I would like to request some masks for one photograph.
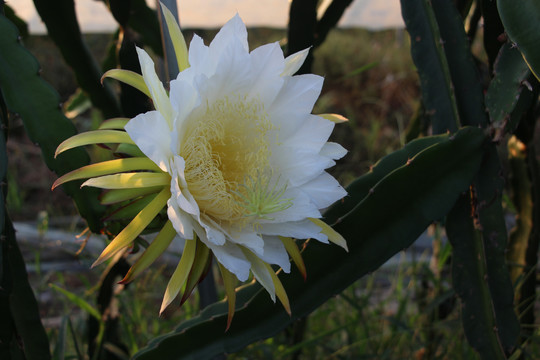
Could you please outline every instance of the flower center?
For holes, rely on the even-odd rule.
[[[273,128],[262,103],[256,99],[237,96],[232,98],[226,97],[207,106],[207,110],[202,116],[193,118],[187,125],[186,137],[179,154],[185,159],[185,177],[189,190],[196,200],[201,211],[220,221],[232,222],[281,208],[265,204],[253,204],[253,201],[281,204],[281,196],[285,190],[269,187],[272,196],[268,196],[269,179],[271,174],[268,164],[270,149],[267,133]],[[254,196],[254,192],[261,193],[266,196]]]

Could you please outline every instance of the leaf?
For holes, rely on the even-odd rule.
[[[411,39],[411,52],[414,62],[418,69],[422,93],[422,99],[425,109],[425,114],[431,121],[434,133],[456,132],[460,124],[458,108],[452,82],[449,64],[445,54],[437,21],[431,1],[427,0],[401,0],[402,15]]]
[[[540,81],[540,50],[538,46],[540,42],[540,3],[535,0],[521,0],[519,4],[511,1],[507,1],[497,0],[498,11],[506,32],[510,38],[517,46],[531,70]]]
[[[463,25],[463,21],[461,16],[452,0],[440,0],[431,2],[437,21],[441,37],[440,41],[442,44],[450,72],[452,83],[462,125],[475,125],[486,126],[488,122],[484,106],[484,98],[482,85],[476,64],[470,49],[470,42],[464,29]]]
[[[504,349],[508,354],[516,346],[516,342],[520,332],[520,325],[514,310],[514,293],[509,271],[505,259],[508,239],[504,212],[502,206],[502,194],[504,187],[504,180],[500,175],[502,171],[497,150],[494,144],[490,144],[486,152],[475,184],[477,188],[479,221],[481,226],[484,246],[487,275],[487,283],[491,296],[491,301],[496,320],[496,332]]]
[[[81,149],[72,150],[69,154],[64,154],[54,161],[54,153],[56,148],[63,140],[72,136],[76,133],[74,126],[62,113],[60,109],[58,93],[38,75],[38,64],[34,57],[22,47],[18,40],[17,30],[4,16],[0,15],[0,80],[0,89],[3,93],[5,102],[9,110],[19,115],[22,119],[30,139],[41,147],[44,160],[48,167],[59,175],[66,173],[89,163],[89,156]],[[80,182],[74,182],[64,186],[64,190],[75,200],[80,213],[87,221],[92,231],[99,232],[100,228],[100,214],[103,210],[97,200],[97,191],[93,189],[79,190]]]
[[[453,260],[452,267],[453,287],[462,300],[462,320],[465,333],[470,344],[486,359],[505,359],[504,353],[495,332],[496,325],[491,302],[491,295],[485,280],[487,273],[485,266],[485,257],[481,233],[475,229],[470,215],[471,209],[469,196],[463,196],[448,216],[446,224],[446,229],[453,248]]]
[[[521,119],[521,116],[515,114],[511,117],[523,93],[530,93],[526,82],[530,75],[530,71],[520,54],[518,50],[507,43],[502,47],[494,65],[494,76],[488,88],[486,95],[486,106],[488,110],[491,121],[496,127],[503,128],[507,131],[512,133]]]
[[[413,140],[403,148],[394,152],[378,161],[370,170],[366,175],[359,178],[352,183],[348,188],[348,196],[341,200],[340,206],[333,206],[326,211],[324,215],[325,221],[330,224],[334,223],[338,218],[343,216],[354,208],[363,198],[367,196],[370,190],[383,178],[396,168],[404,164],[415,156],[420,152],[431,146],[447,140],[448,135],[437,135]]]
[[[237,292],[237,311],[228,332],[224,333],[227,323],[227,305],[223,302],[209,306],[197,317],[180,325],[174,332],[152,340],[147,347],[134,355],[134,359],[182,359],[209,358],[218,354],[235,352],[252,342],[274,335],[296,319],[309,313],[364,275],[375,270],[396,253],[411,245],[432,221],[442,218],[451,208],[461,193],[468,188],[479,167],[482,156],[485,137],[481,129],[465,128],[450,136],[436,137],[431,145],[418,152],[410,161],[399,162],[394,159],[387,159],[383,164],[395,163],[394,168],[386,167],[385,176],[377,179],[377,168],[357,181],[350,190],[352,198],[357,198],[356,193],[365,194],[350,211],[350,203],[342,210],[343,203],[338,202],[331,209],[332,217],[347,214],[338,219],[333,228],[347,239],[349,254],[337,246],[331,246],[311,241],[303,253],[308,275],[306,283],[298,270],[280,277],[291,304],[292,317],[288,316],[281,306],[272,302],[265,291],[259,291],[260,285],[250,285]],[[412,147],[417,147],[420,142],[415,142]],[[403,159],[402,152],[397,156]]]

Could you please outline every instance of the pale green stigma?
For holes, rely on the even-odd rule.
[[[283,186],[278,186],[279,182],[279,177],[271,188],[270,181],[266,176],[257,176],[255,179],[249,175],[241,186],[244,189],[240,192],[233,192],[240,198],[242,207],[246,210],[245,216],[269,220],[274,220],[273,218],[266,215],[285,210],[291,207],[293,203],[291,198],[282,198],[287,188],[287,183]]]

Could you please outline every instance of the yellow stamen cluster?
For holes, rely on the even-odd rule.
[[[262,103],[256,99],[237,96],[235,97],[226,97],[207,106],[206,110],[201,116],[190,119],[180,153],[185,160],[185,177],[189,190],[196,200],[201,211],[222,222],[244,221],[248,217],[255,215],[263,215],[286,208],[280,200],[285,190],[273,188],[269,191],[268,166],[270,148],[268,132],[273,128]]]

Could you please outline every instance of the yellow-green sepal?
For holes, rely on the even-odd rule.
[[[138,188],[161,186],[164,186],[170,184],[170,174],[162,172],[158,173],[148,172],[141,172],[139,173],[125,173],[101,176],[101,177],[92,178],[84,182],[80,187],[88,186],[106,189],[115,189]]]
[[[170,279],[166,289],[160,310],[160,315],[169,306],[185,284],[194,262],[198,240],[195,236],[194,239],[186,240],[182,256],[178,265]]]
[[[65,151],[76,147],[94,144],[117,143],[122,143],[136,145],[127,133],[123,131],[113,130],[95,130],[78,134],[67,139],[58,146],[55,153],[55,158],[61,153]]]
[[[348,119],[343,116],[338,114],[326,113],[324,114],[320,114],[316,115],[319,116],[325,119],[333,122],[336,124],[338,124],[343,123],[348,121]]]
[[[142,210],[136,215],[133,219],[111,242],[104,250],[99,257],[93,264],[92,268],[102,263],[122,249],[130,245],[135,238],[141,234],[141,233],[161,210],[166,204],[170,196],[170,190],[166,187]]]
[[[104,73],[101,79],[102,84],[105,78],[112,78],[122,82],[131,86],[137,89],[142,92],[146,95],[151,98],[151,94],[143,78],[143,76],[134,72],[129,70],[119,69],[111,69]]]
[[[285,237],[279,236],[279,240],[280,239],[284,245],[286,250],[290,256],[305,280],[307,276],[306,269],[300,250],[296,244],[295,240],[289,237]]]
[[[123,189],[112,189],[106,192],[104,192],[100,198],[100,203],[103,205],[109,205],[118,203],[124,201],[134,199],[141,196],[157,193],[164,187],[162,186],[156,186],[154,187],[137,188]]]
[[[136,215],[148,205],[158,194],[149,194],[131,201],[128,203],[118,207],[111,207],[111,211],[110,211],[103,217],[103,221],[110,222],[110,221],[127,220],[133,219]]]
[[[174,16],[170,11],[165,5],[161,4],[161,5],[169,33],[174,49],[177,61],[178,67],[180,72],[188,68],[189,67],[188,52],[187,46],[185,40],[176,20]]]
[[[276,295],[282,304],[284,308],[289,315],[290,316],[291,315],[291,311],[290,304],[287,294],[282,284],[277,275],[272,268],[268,263],[264,262],[264,264],[267,269],[267,270],[271,277],[272,281],[274,285]]]
[[[62,176],[55,181],[52,186],[52,191],[58,186],[69,181],[95,177],[130,171],[142,170],[155,171],[161,172],[161,169],[152,161],[149,158],[143,157],[131,158],[111,160],[85,166],[70,172]]]
[[[113,118],[103,121],[98,128],[100,130],[108,130],[106,129],[113,130],[124,130],[125,125],[131,120],[128,118],[122,118],[118,117],[120,118]]]
[[[141,151],[139,147],[133,144],[132,144],[123,143],[118,145],[114,151],[115,155],[125,155],[133,157],[145,157],[146,155]]]
[[[180,304],[181,305],[188,299],[196,285],[201,281],[210,269],[212,261],[212,255],[208,247],[203,243],[199,240],[198,240],[197,248],[193,265],[188,277],[186,284],[181,297]]]
[[[125,277],[120,283],[125,284],[130,282],[153,263],[168,247],[176,235],[177,234],[171,222],[168,220],[161,230],[148,247],[129,270]]]
[[[329,241],[341,247],[347,251],[348,251],[348,249],[346,241],[342,236],[326,223],[319,219],[314,218],[310,218],[308,219],[321,228],[321,233],[325,234],[328,237]]]
[[[226,331],[228,330],[231,324],[232,320],[234,316],[236,303],[236,291],[235,289],[238,281],[235,275],[225,268],[222,264],[218,262],[219,269],[223,280],[225,291],[227,297],[228,305],[228,315],[227,322]]]

